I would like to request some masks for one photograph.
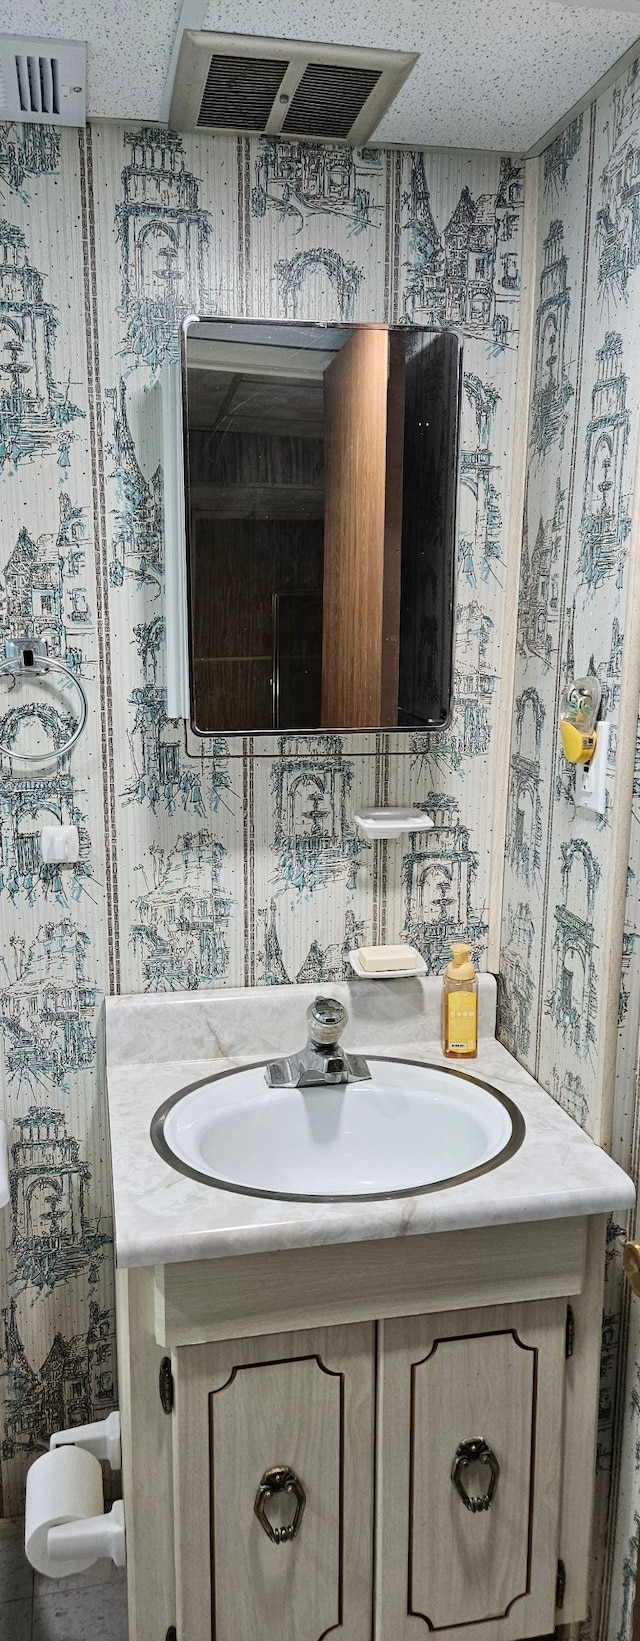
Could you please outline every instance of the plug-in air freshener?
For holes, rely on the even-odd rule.
[[[601,685],[594,675],[573,680],[563,694],[560,711],[560,731],[563,750],[568,762],[575,764],[585,764],[590,762],[595,752],[597,740],[596,724],[602,696]]]

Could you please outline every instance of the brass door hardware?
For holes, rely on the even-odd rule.
[[[161,1359],[159,1370],[159,1377],[158,1381],[160,1401],[165,1414],[171,1414],[174,1406],[174,1384],[170,1358],[166,1356]]]
[[[623,1267],[626,1278],[634,1294],[640,1298],[640,1241],[628,1241],[625,1245],[623,1251]]]
[[[473,1438],[460,1443],[455,1454],[451,1474],[452,1481],[466,1508],[473,1513],[485,1511],[490,1508],[498,1483],[500,1472],[500,1467],[497,1457],[483,1438]],[[488,1488],[486,1494],[473,1496],[468,1493],[463,1480],[463,1473],[473,1464],[487,1465],[490,1472]]]
[[[292,1470],[287,1466],[275,1466],[265,1471],[258,1488],[254,1504],[254,1511],[268,1537],[276,1544],[292,1541],[297,1535],[305,1508],[306,1496],[302,1483]],[[269,1520],[267,1514],[267,1505],[276,1493],[284,1493],[292,1496],[296,1499],[295,1513],[290,1523],[280,1527],[273,1525]]]

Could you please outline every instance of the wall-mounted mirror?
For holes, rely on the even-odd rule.
[[[449,717],[452,677],[456,491],[462,343],[456,333],[406,326],[346,325],[202,319],[185,322],[182,353],[190,721],[199,734],[320,729],[442,728]]]

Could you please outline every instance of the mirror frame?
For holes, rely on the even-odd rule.
[[[187,722],[190,733],[200,741],[239,741],[248,736],[269,739],[306,736],[359,736],[392,735],[404,738],[412,734],[437,734],[445,732],[451,724],[454,707],[455,621],[458,568],[457,531],[460,483],[461,446],[460,432],[463,382],[463,334],[457,326],[430,326],[361,320],[352,322],[312,319],[294,319],[233,315],[190,314],[182,321],[179,331],[180,348],[178,361],[181,420],[184,506],[184,603],[186,651],[189,696]],[[447,646],[450,686],[446,715],[441,720],[406,725],[266,727],[248,725],[241,729],[202,729],[195,722],[195,689],[193,643],[193,606],[190,549],[190,495],[187,346],[195,325],[281,327],[286,330],[315,328],[319,331],[394,330],[437,336],[445,334],[456,337],[459,349],[459,359],[453,456],[454,468],[451,569],[448,599],[449,639]]]

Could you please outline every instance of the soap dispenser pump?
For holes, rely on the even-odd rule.
[[[459,1059],[476,1057],[478,1042],[478,981],[476,969],[470,958],[471,946],[464,942],[451,942],[452,960],[446,967],[443,985],[443,1051],[446,1057]]]

